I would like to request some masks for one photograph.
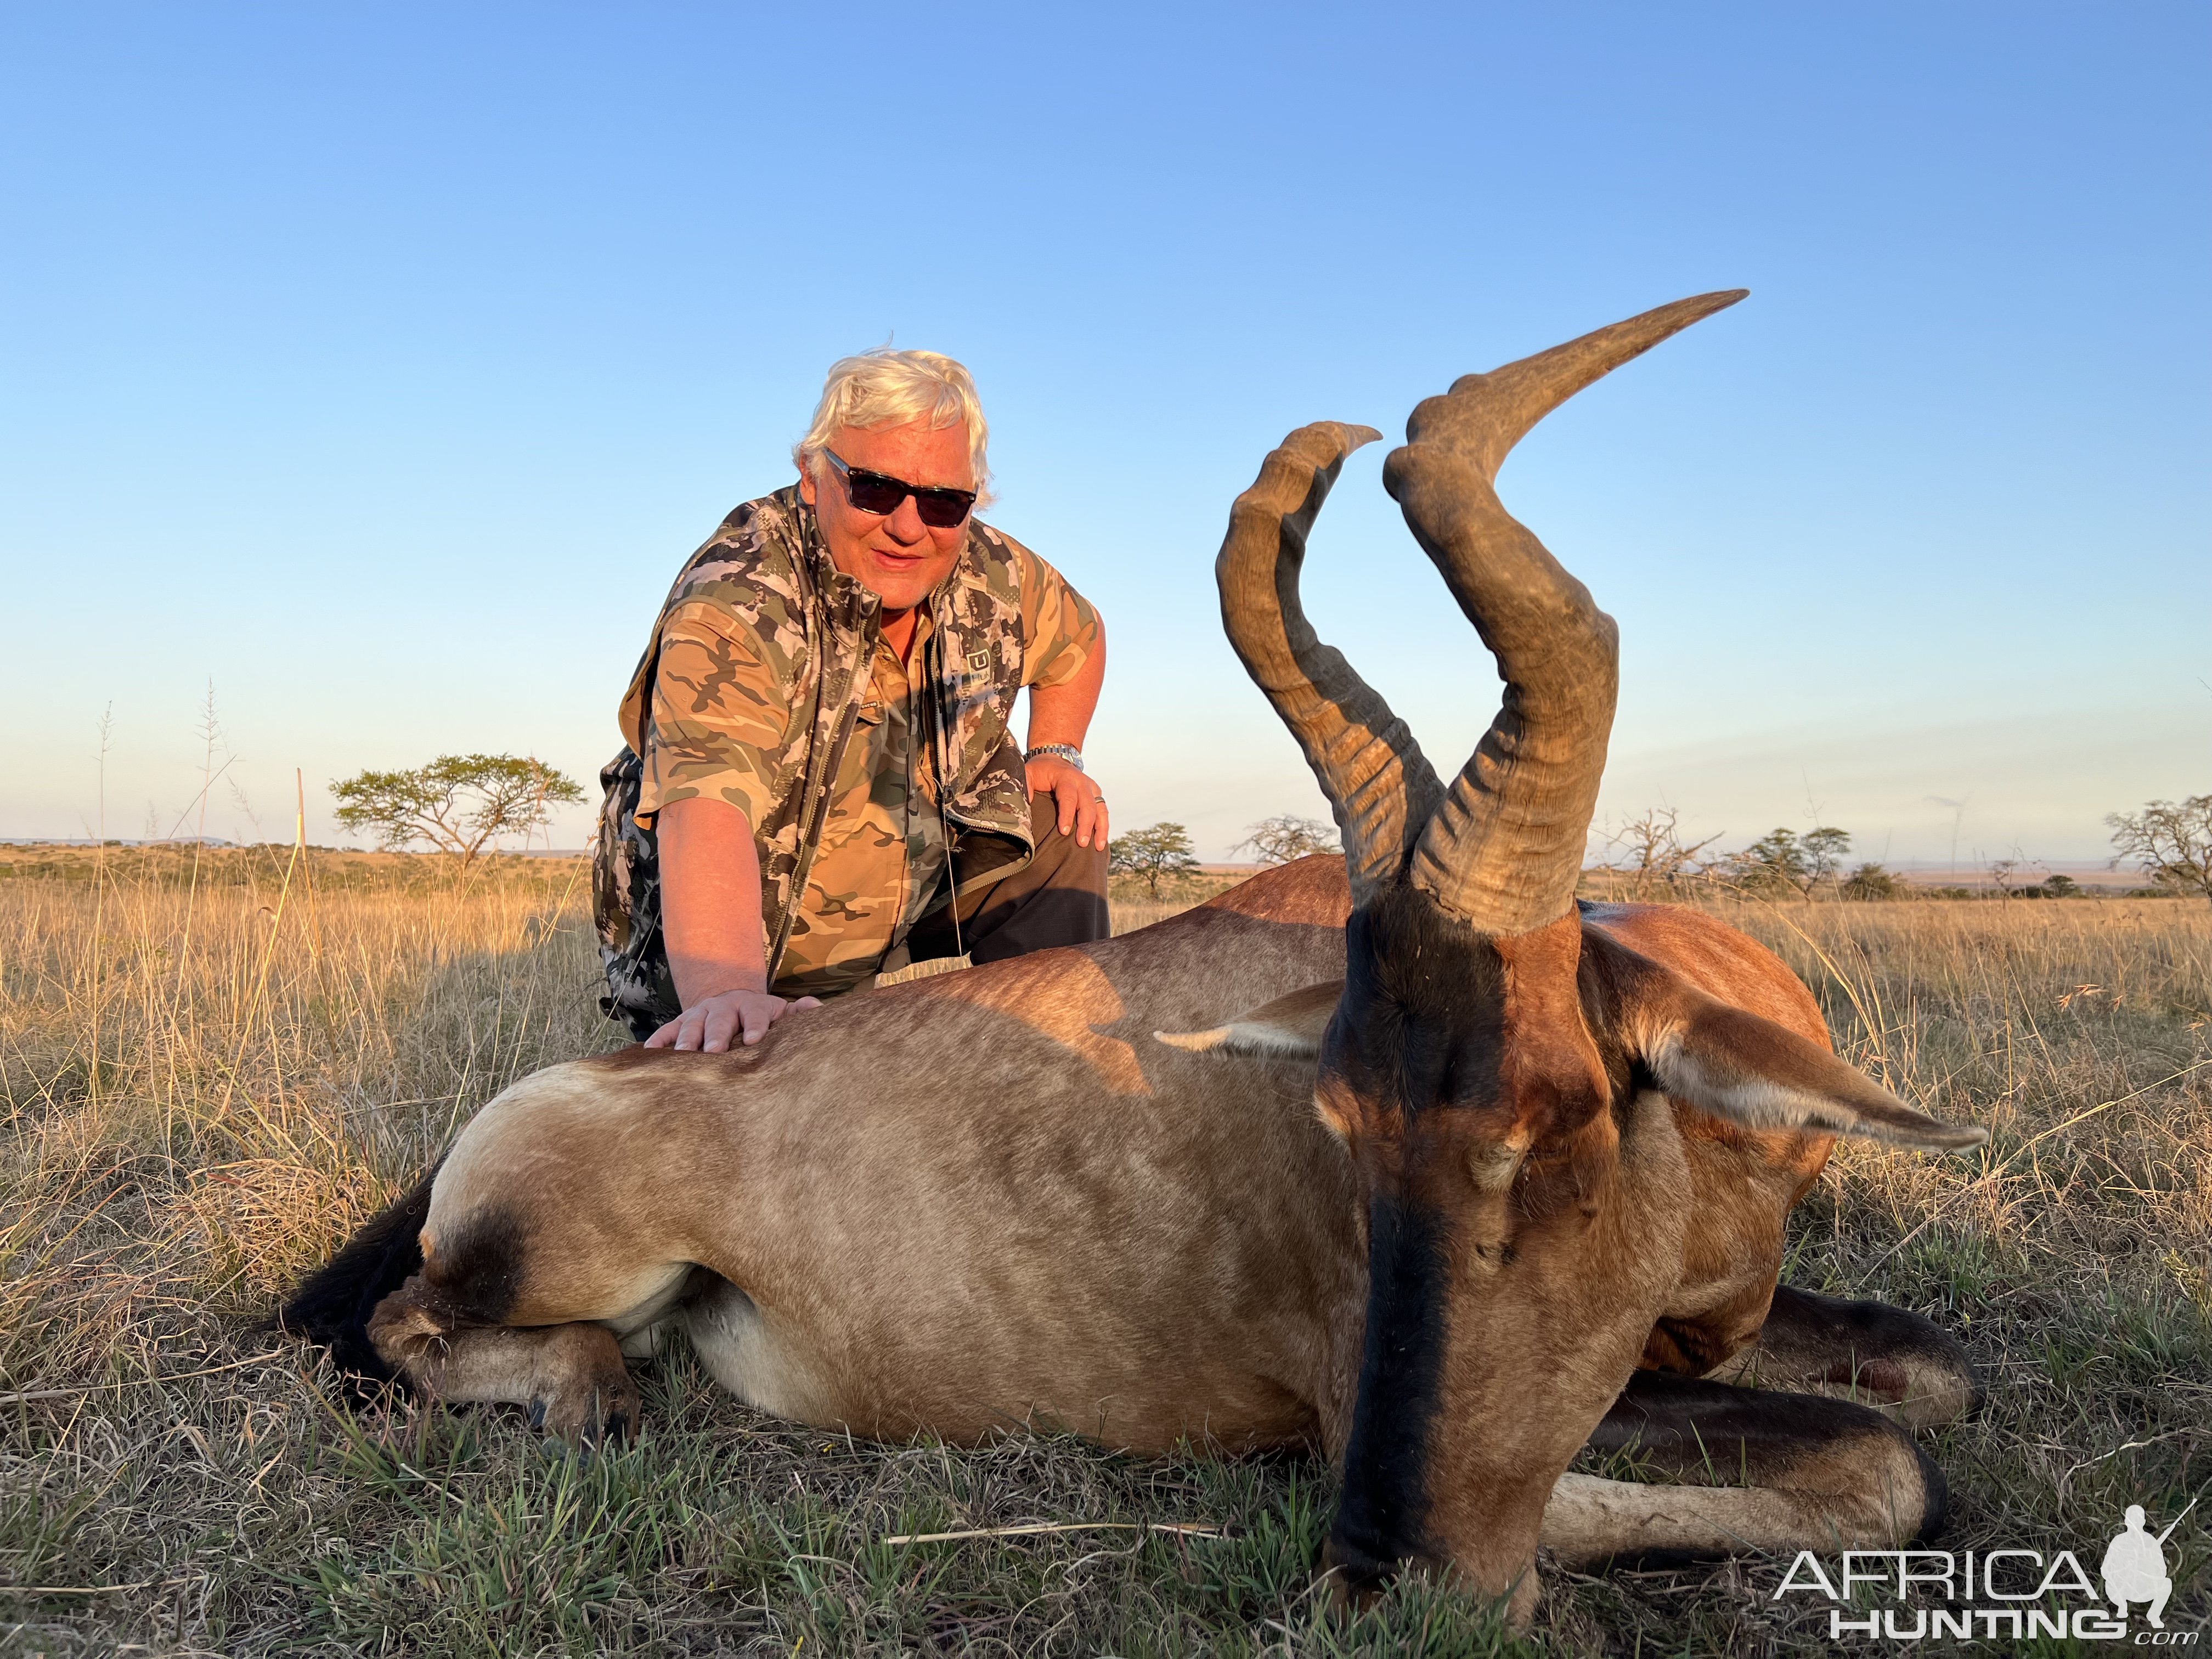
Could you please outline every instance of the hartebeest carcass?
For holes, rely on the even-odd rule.
[[[1811,994],[1773,956],[1706,915],[1656,907],[1577,908],[1573,896],[1615,698],[1614,627],[1492,493],[1498,463],[1542,414],[1613,367],[1738,295],[1686,300],[1455,386],[1418,409],[1384,480],[1504,673],[1504,707],[1449,791],[1382,702],[1305,624],[1296,594],[1305,534],[1347,451],[1377,434],[1330,423],[1292,434],[1236,506],[1218,568],[1230,638],[1304,750],[1340,818],[1346,856],[1278,870],[1142,933],[859,994],[781,1024],[758,1048],[715,1054],[640,1049],[551,1068],[512,1086],[467,1126],[438,1170],[303,1288],[286,1321],[445,1400],[516,1401],[570,1437],[625,1428],[638,1399],[623,1363],[680,1328],[720,1382],[767,1411],[884,1438],[927,1432],[963,1441],[1044,1421],[1147,1453],[1195,1437],[1231,1450],[1304,1443],[1342,1462],[1345,1486],[1328,1554],[1357,1583],[1407,1563],[1450,1569],[1527,1612],[1539,1540],[1577,1563],[1651,1552],[1898,1545],[1934,1522],[1942,1480],[1892,1417],[1831,1396],[1858,1390],[1912,1425],[1948,1420],[1974,1393],[1958,1346],[1917,1317],[1776,1288],[1785,1212],[1819,1174],[1836,1133],[1947,1149],[1983,1139],[1917,1114],[1834,1057]],[[1584,1444],[1635,1448],[1687,1485],[1641,1485],[1566,1472]]]

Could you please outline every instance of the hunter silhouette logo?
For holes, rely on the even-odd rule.
[[[2098,1589],[2074,1552],[2006,1547],[1960,1553],[1919,1549],[1844,1552],[1833,1577],[1812,1551],[1799,1551],[1773,1595],[1775,1600],[1808,1592],[1828,1601],[1830,1639],[1856,1637],[1910,1642],[1936,1638],[2131,1641],[2136,1645],[2195,1647],[2202,1632],[2167,1632],[2162,1616],[2173,1589],[2163,1547],[2197,1502],[2193,1498],[2162,1532],[2150,1534],[2142,1505],[2128,1506],[2123,1529],[2110,1542],[2100,1563],[2104,1606],[2098,1605]],[[2130,1634],[2130,1605],[2142,1606],[2148,1628]],[[1870,1590],[1879,1601],[1869,1607],[1863,1597]]]
[[[2107,1597],[2120,1619],[2126,1620],[2130,1601],[2148,1602],[2148,1620],[2153,1628],[2164,1629],[2162,1613],[2173,1587],[2166,1568],[2162,1546],[2197,1501],[2194,1498],[2173,1522],[2154,1537],[2144,1532],[2145,1511],[2141,1505],[2130,1505],[2124,1513],[2124,1530],[2112,1540],[2102,1561],[2101,1574]]]

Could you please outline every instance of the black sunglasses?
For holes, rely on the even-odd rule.
[[[946,488],[922,488],[872,471],[854,468],[826,447],[823,453],[844,483],[849,502],[857,510],[881,517],[891,514],[909,495],[915,498],[918,515],[924,525],[938,529],[958,526],[972,510],[977,498],[975,492]]]

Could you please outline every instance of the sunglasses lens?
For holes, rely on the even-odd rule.
[[[927,526],[948,529],[957,525],[967,516],[975,498],[966,492],[936,489],[919,489],[914,492],[919,517]]]
[[[937,528],[948,528],[958,526],[972,508],[975,497],[973,492],[944,489],[919,489],[895,477],[866,470],[848,467],[841,460],[838,465],[845,483],[848,499],[854,508],[874,515],[887,516],[895,512],[909,495],[915,497],[918,515],[925,525]]]
[[[854,469],[848,474],[848,497],[854,508],[873,514],[887,515],[895,511],[908,493],[907,486],[900,481],[878,473]]]

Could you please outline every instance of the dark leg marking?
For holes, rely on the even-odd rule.
[[[1922,1316],[1874,1301],[1847,1301],[1778,1285],[1765,1323],[1755,1345],[1706,1373],[1707,1379],[1863,1401],[1893,1410],[1899,1419],[1915,1429],[1936,1427],[1963,1418],[1979,1407],[1984,1392],[1963,1345],[1943,1328]]]
[[[1909,1432],[1873,1408],[1811,1395],[1748,1389],[1654,1372],[1638,1372],[1589,1440],[1592,1451],[1626,1455],[1642,1468],[1690,1486],[1766,1489],[1796,1499],[1814,1534],[1803,1547],[1818,1547],[1830,1541],[1818,1533],[1858,1544],[1882,1536],[1898,1546],[1931,1540],[1945,1524],[1948,1493],[1941,1470],[1913,1444]],[[1674,1551],[1662,1547],[1634,1550],[1638,1559],[1707,1555],[1708,1547]]]

